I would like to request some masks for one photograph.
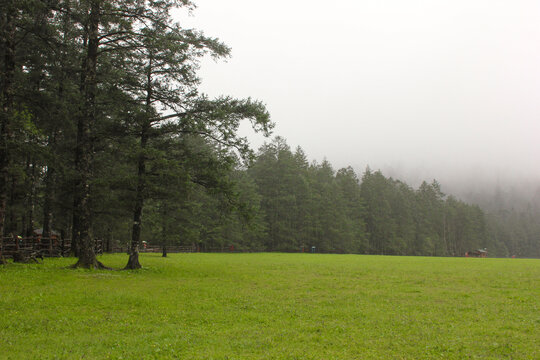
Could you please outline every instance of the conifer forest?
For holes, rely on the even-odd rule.
[[[97,238],[128,249],[127,268],[138,269],[142,243],[158,246],[195,246],[199,249],[233,249],[237,251],[261,251],[342,253],[439,256],[460,256],[477,249],[487,249],[489,256],[540,257],[540,192],[529,194],[529,202],[513,203],[495,193],[484,196],[482,206],[444,192],[444,184],[428,178],[416,188],[368,167],[360,174],[351,167],[335,169],[329,161],[311,161],[301,147],[292,150],[285,138],[273,133],[274,121],[262,100],[224,96],[212,98],[201,92],[198,71],[201,59],[207,55],[217,60],[229,58],[230,48],[218,39],[194,29],[186,29],[173,20],[172,11],[189,11],[194,5],[188,0],[135,1],[127,0],[3,0],[0,15],[0,232],[4,237],[31,236],[35,229],[42,229],[43,238],[55,232],[71,240],[72,252],[78,259],[75,266],[102,268],[92,245]],[[250,122],[254,130],[269,138],[259,149],[252,149],[248,139],[239,134],[240,123]]]

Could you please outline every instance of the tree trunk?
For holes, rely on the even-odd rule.
[[[17,228],[15,208],[16,200],[16,196],[17,180],[15,175],[11,175],[11,183],[9,200],[7,208],[6,214],[8,214],[9,221],[7,221],[5,227],[5,231],[10,234],[17,234]]]
[[[141,268],[139,261],[139,249],[141,229],[141,225],[143,204],[143,199],[140,188],[144,186],[140,183],[143,181],[140,177],[139,182],[137,188],[137,195],[135,207],[134,212],[134,219],[132,231],[132,237],[130,246],[129,251],[129,257],[128,262],[125,269],[137,269]],[[141,162],[139,159],[139,169],[141,169]],[[144,160],[142,163],[144,164]]]
[[[132,233],[132,237],[129,254],[128,262],[125,269],[137,269],[141,268],[139,261],[139,254],[142,214],[144,204],[146,175],[146,156],[145,152],[151,125],[151,119],[152,83],[152,56],[150,56],[146,77],[147,77],[146,90],[146,113],[148,117],[143,123],[141,127],[140,140],[140,151],[138,159],[138,181],[136,193],[136,200],[134,210]]]
[[[54,167],[49,164],[47,167],[47,171],[45,177],[45,189],[43,207],[43,237],[50,237],[52,228],[51,226],[52,222],[52,204],[54,197],[54,179],[53,179],[55,171]],[[48,144],[50,147],[54,146],[55,136],[54,130],[53,133],[49,138]]]
[[[24,237],[29,237],[33,236],[34,230],[33,222],[34,218],[35,203],[36,193],[35,168],[35,164],[31,164],[31,168],[28,172],[28,183],[29,187],[27,189],[26,202],[27,200],[26,209],[26,215],[27,219],[26,228],[24,232]],[[48,237],[44,233],[41,237]]]
[[[4,236],[0,235],[0,265],[2,265],[6,263],[6,262],[3,255],[3,237]]]
[[[144,200],[146,165],[144,150],[145,150],[148,137],[147,134],[148,129],[144,125],[141,132],[141,141],[140,152],[138,160],[138,180],[136,198],[133,221],[132,236],[129,253],[129,258],[125,269],[137,269],[141,268],[139,261],[139,249],[141,229],[142,213],[144,204]]]
[[[107,232],[106,247],[105,251],[108,253],[112,252],[111,251],[112,235],[112,230],[110,226],[108,226]]]
[[[79,237],[77,234],[79,228],[78,225],[78,216],[75,215],[76,198],[74,196],[74,203],[71,216],[72,217],[71,222],[72,225],[71,230],[71,244],[70,251],[73,256],[78,257],[79,253],[78,239]]]
[[[139,255],[138,246],[136,252],[135,250],[134,252],[132,247],[130,247],[130,252],[128,262],[125,267],[124,270],[134,270],[139,269],[143,266],[140,265],[139,259]]]
[[[162,231],[161,237],[162,245],[162,257],[167,257],[168,234],[167,231],[168,231],[167,224],[167,217],[166,219],[167,210],[166,205],[162,203],[159,208],[160,213],[162,221],[162,227],[161,231]]]
[[[9,176],[9,167],[11,162],[11,158],[9,149],[12,136],[11,124],[11,120],[13,108],[13,82],[15,70],[15,21],[14,17],[17,13],[14,1],[10,0],[4,7],[4,13],[0,15],[2,18],[3,27],[0,31],[0,45],[4,50],[3,68],[1,74],[0,103],[1,101],[0,126],[0,236],[4,236],[5,215],[6,211]]]
[[[78,125],[76,151],[76,161],[75,166],[77,175],[74,198],[73,239],[78,249],[78,262],[72,267],[95,268],[107,268],[97,260],[94,249],[94,241],[91,236],[90,180],[92,176],[94,155],[94,141],[93,134],[96,117],[95,101],[97,89],[97,80],[96,76],[99,39],[100,7],[100,0],[91,0],[88,24],[88,41],[86,61],[86,65],[83,70],[84,80],[83,91],[84,101],[81,113],[78,119]]]

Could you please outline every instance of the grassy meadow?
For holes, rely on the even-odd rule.
[[[406,257],[267,253],[263,254],[170,254],[168,258],[161,258],[159,254],[143,254],[141,259],[144,269],[137,271],[92,271],[67,269],[74,259],[46,259],[44,264],[10,264],[0,267],[0,359],[348,359],[505,359],[540,359],[540,260]],[[110,267],[122,268],[127,260],[126,254],[103,255],[100,260]]]

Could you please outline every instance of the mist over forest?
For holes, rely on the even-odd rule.
[[[343,0],[334,2],[306,0],[0,0],[0,309],[0,358],[245,359],[538,358],[540,278],[540,28],[538,0],[499,1]]]
[[[436,184],[439,201],[444,200],[448,203],[457,200],[473,206],[479,206],[482,214],[482,223],[480,233],[475,235],[469,234],[473,239],[476,235],[481,239],[480,243],[476,243],[470,239],[464,241],[472,247],[481,245],[491,250],[490,255],[499,256],[537,256],[540,243],[540,183],[534,180],[526,181],[511,175],[505,178],[490,177],[490,173],[482,173],[477,168],[466,174],[452,173],[452,176],[440,178],[427,177],[423,179],[418,177],[428,172],[418,170],[405,175],[402,167],[399,172],[389,168],[374,172],[382,179],[395,188],[406,189],[405,193],[411,191],[417,194],[422,193],[429,184]],[[399,220],[398,210],[400,206],[395,204],[392,196],[388,193],[379,195],[377,203],[384,203],[389,202],[394,209],[393,215],[388,215],[399,224],[398,228],[403,226],[403,219]],[[365,187],[366,174],[374,171],[368,165],[365,171],[359,171],[350,167],[337,170],[337,174],[356,171],[360,188]],[[434,225],[434,227],[440,226],[443,230],[431,235],[430,239],[440,239],[445,237],[445,224]],[[395,234],[386,236],[396,239],[407,238],[398,230]],[[415,213],[414,206],[404,205],[407,201],[402,198],[404,208],[409,209],[409,214]],[[441,252],[446,255],[450,254],[459,256],[464,254],[449,250]],[[434,252],[419,250],[416,254],[434,255]],[[311,167],[324,166],[313,161]],[[393,228],[392,221],[386,224],[386,228]],[[321,164],[332,165],[325,158]],[[267,143],[261,149],[259,153],[268,147]],[[368,231],[368,237],[374,237],[373,233]],[[365,206],[366,197],[360,199]],[[416,238],[423,236],[416,233]],[[415,254],[415,250],[407,252]],[[374,211],[372,207],[368,212]]]
[[[441,26],[398,2],[408,16],[398,16],[372,4],[351,2],[347,5],[364,17],[366,27],[343,32],[343,39],[313,26],[300,43],[297,37],[285,37],[255,22],[252,33],[234,25],[251,19],[227,20],[229,27],[215,33],[248,42],[232,43],[241,53],[231,58],[231,47],[177,19],[178,10],[190,14],[196,6],[189,1],[136,2],[100,0],[50,3],[38,1],[21,2],[10,0],[0,18],[0,234],[17,246],[19,237],[33,239],[37,230],[45,239],[55,234],[71,241],[71,253],[78,257],[77,267],[103,268],[95,254],[96,239],[103,240],[107,250],[117,247],[129,252],[128,269],[140,269],[139,250],[142,243],[163,247],[184,246],[205,250],[268,251],[298,252],[314,248],[316,252],[398,255],[459,256],[483,248],[492,256],[540,257],[539,183],[528,175],[537,171],[537,84],[531,74],[538,68],[527,42],[518,42],[506,61],[521,64],[511,78],[504,73],[502,27],[487,35],[478,30],[474,10],[462,21],[478,38],[463,37],[465,49],[450,60],[445,54],[455,48],[454,26]],[[345,40],[343,54],[336,49],[320,53],[320,38]],[[340,16],[348,17],[351,27],[359,23],[346,8],[333,8],[336,27],[344,24]],[[231,10],[230,3],[218,2],[207,8],[212,16],[223,18],[220,10]],[[240,124],[246,124],[264,140],[258,143],[244,134]],[[325,19],[327,6],[313,5],[313,19]],[[293,16],[285,19],[292,33],[298,34],[297,18]],[[483,52],[477,53],[477,39],[490,38]],[[436,16],[444,20],[449,12],[429,7]],[[468,3],[461,2],[453,11],[459,16]],[[515,11],[529,21],[525,6]],[[401,31],[387,31],[403,20]],[[505,19],[504,27],[512,27],[516,19]],[[208,66],[207,60],[232,60]],[[267,10],[281,12],[272,2]],[[270,36],[264,41],[254,41],[264,34]]]
[[[463,200],[480,205],[483,209],[496,210],[500,208],[509,208],[523,209],[530,205],[540,206],[540,179],[534,176],[506,174],[502,174],[487,170],[480,170],[476,168],[472,168],[467,171],[462,170],[450,171],[433,171],[417,168],[406,171],[402,166],[397,171],[395,167],[387,166],[380,170],[392,177],[402,179],[413,186],[417,186],[425,179],[435,178],[444,184],[443,191],[458,197]]]
[[[483,2],[455,1],[446,4],[415,1],[358,2],[344,1],[329,8],[325,3],[297,1],[284,12],[280,1],[263,5],[264,11],[245,0],[224,3],[217,0],[209,0],[201,4],[192,17],[180,17],[182,21],[217,32],[233,47],[234,56],[225,64],[207,60],[201,65],[202,89],[211,94],[225,90],[238,95],[248,94],[263,99],[276,123],[275,134],[285,137],[292,147],[301,146],[312,160],[321,161],[326,158],[337,169],[350,166],[361,175],[368,165],[389,177],[403,181],[415,188],[436,178],[444,192],[472,204],[478,204],[485,212],[510,211],[527,211],[529,205],[538,207],[540,182],[539,109],[540,80],[537,64],[540,57],[536,44],[540,36],[540,25],[533,14],[538,13],[538,3],[533,1],[490,4]],[[256,149],[266,140],[246,132]],[[280,27],[268,26],[268,18],[280,19]],[[249,9],[251,16],[247,17],[235,9]]]

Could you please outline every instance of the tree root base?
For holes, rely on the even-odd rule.
[[[44,259],[43,258],[42,254],[39,252],[24,253],[20,251],[13,253],[13,262],[16,263],[35,263],[37,264],[42,263]],[[37,259],[41,259],[41,262],[39,260]]]
[[[87,263],[80,260],[75,264],[74,264],[69,267],[73,269],[82,268],[86,269],[105,270],[114,270],[111,268],[106,266],[100,262],[96,260],[92,262],[88,263]]]
[[[135,266],[127,265],[121,270],[137,270],[142,268],[142,266],[141,265]]]
[[[137,270],[142,268],[139,261],[139,256],[138,252],[129,255],[128,263],[127,263],[123,270]]]
[[[142,266],[138,262],[134,263],[136,262],[128,262],[128,264],[122,269],[125,270],[137,270],[142,268]]]

